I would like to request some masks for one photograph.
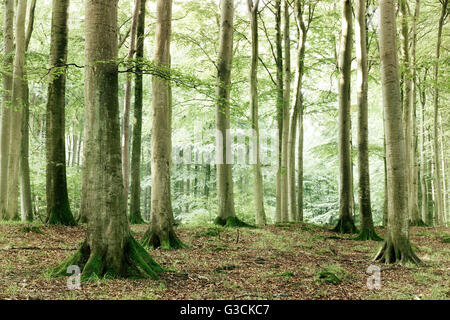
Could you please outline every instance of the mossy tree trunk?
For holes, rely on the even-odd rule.
[[[86,2],[85,92],[85,101],[86,109],[85,116],[87,135],[91,137],[85,151],[85,168],[87,172],[86,209],[91,213],[88,220],[87,237],[79,250],[52,272],[54,276],[65,275],[68,265],[78,265],[82,270],[81,279],[86,280],[114,277],[129,277],[158,278],[157,274],[163,270],[151,257],[145,249],[133,239],[130,233],[123,194],[123,182],[121,166],[121,153],[118,90],[118,68],[116,60],[118,52],[117,29],[117,18],[118,0],[94,0]]]
[[[154,76],[152,86],[152,105],[153,109],[152,124],[152,160],[151,158],[152,173],[151,218],[149,227],[146,232],[142,244],[147,247],[170,249],[175,249],[182,248],[183,244],[176,236],[173,226],[173,215],[171,199],[170,169],[171,165],[171,149],[172,145],[171,140],[171,95],[170,84],[167,80]],[[172,8],[172,0],[157,0],[157,17],[154,62],[166,71],[170,68],[170,52],[171,30]]]
[[[75,225],[76,223],[70,208],[68,193],[67,189],[65,143],[65,100],[66,78],[67,44],[68,46],[68,16],[69,0],[53,0],[50,64],[52,69],[49,80],[46,120],[46,156],[47,162],[46,179],[47,210],[48,224]]]
[[[407,166],[405,154],[406,145],[402,123],[402,109],[400,91],[400,83],[398,66],[396,25],[394,4],[395,0],[380,0],[380,42],[381,74],[385,123],[388,181],[388,229],[386,233],[384,243],[375,257],[375,260],[389,264],[398,262],[404,264],[409,262],[420,263],[419,259],[412,250],[409,237],[408,209]]]
[[[339,61],[340,76],[339,81],[339,120],[338,118],[339,128],[338,144],[339,154],[339,170],[340,174],[339,187],[339,219],[334,231],[342,233],[355,233],[357,230],[354,224],[352,208],[353,197],[352,182],[351,142],[350,140],[351,128],[350,124],[351,120],[350,113],[350,95],[352,48],[352,6],[350,0],[342,0],[342,32],[340,48]]]
[[[134,122],[132,145],[131,174],[130,213],[129,218],[131,224],[140,224],[144,223],[141,212],[141,171],[142,127],[143,88],[143,77],[142,68],[138,65],[136,66],[135,85]],[[145,22],[146,6],[146,0],[140,0],[140,11],[137,24],[137,37],[136,58],[138,61],[144,57]]]

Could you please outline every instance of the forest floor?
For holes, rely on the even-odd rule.
[[[376,265],[371,260],[380,246],[380,242],[362,242],[352,240],[352,236],[333,233],[326,228],[307,224],[290,224],[278,226],[269,226],[262,229],[229,229],[213,227],[178,227],[176,231],[179,237],[189,247],[174,251],[152,250],[151,254],[158,263],[171,271],[162,274],[159,280],[105,280],[83,283],[80,290],[68,290],[66,278],[49,278],[49,270],[74,252],[85,237],[86,230],[84,226],[67,228],[31,225],[13,223],[0,225],[0,299],[191,299],[195,300],[202,299],[450,299],[450,228],[411,228],[411,237],[414,249],[424,263],[420,266]],[[368,289],[367,281],[372,274],[367,273],[368,267],[373,264],[381,268],[381,289]],[[131,226],[135,237],[140,240],[147,228],[143,226]],[[376,229],[380,235],[384,234],[383,229]]]

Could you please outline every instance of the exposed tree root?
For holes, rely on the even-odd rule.
[[[256,228],[255,226],[248,224],[242,221],[236,217],[229,217],[226,219],[220,218],[222,217],[217,217],[214,222],[214,224],[219,225],[225,227],[234,228],[232,227],[245,228]]]
[[[351,234],[358,233],[358,230],[355,225],[353,220],[349,218],[339,218],[339,220],[335,228],[332,229],[332,231],[345,234]]]
[[[146,248],[150,248],[154,249],[159,248],[166,250],[170,250],[181,249],[185,248],[186,246],[176,235],[174,231],[172,230],[168,232],[157,232],[149,228],[145,234],[141,243]]]
[[[70,207],[68,203],[66,203],[66,204],[58,208],[59,209],[54,208],[49,215],[48,224],[53,225],[74,226],[78,225],[70,209]]]
[[[129,220],[130,224],[145,224],[145,222],[140,212],[136,212],[134,213],[130,212]]]
[[[425,227],[428,225],[421,219],[417,220],[419,221],[409,221],[411,227],[412,226],[421,227]]]
[[[383,245],[373,260],[381,263],[390,264],[398,263],[402,265],[405,265],[409,263],[416,264],[416,265],[421,263],[421,260],[417,257],[413,251],[409,242],[396,246],[394,244],[390,239],[386,239]]]
[[[125,253],[123,259],[121,270],[116,270],[108,265],[104,254],[100,253],[94,253],[85,241],[79,250],[60,265],[51,271],[51,277],[57,277],[68,276],[67,271],[68,266],[77,265],[82,270],[81,277],[81,281],[93,281],[101,279],[120,278],[131,278],[135,279],[142,278],[158,279],[158,273],[165,271],[136,240],[130,235],[129,239],[124,249]]]
[[[361,229],[359,234],[358,236],[354,238],[354,240],[361,241],[383,241],[383,239],[379,236],[377,234],[375,230],[373,229],[364,228],[362,229]]]

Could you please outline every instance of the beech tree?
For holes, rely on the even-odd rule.
[[[357,81],[358,85],[358,107],[359,111],[358,116],[358,147],[359,191],[359,204],[361,220],[360,233],[356,239],[361,240],[381,240],[375,232],[372,214],[370,191],[369,149],[368,118],[368,71],[367,48],[366,13],[367,0],[357,0],[355,9],[356,15],[356,26],[355,30],[356,42],[356,53],[358,65]]]
[[[350,126],[351,119],[350,114],[351,65],[352,55],[352,34],[353,30],[352,23],[352,9],[351,0],[342,0],[342,32],[339,57],[339,67],[340,71],[339,84],[339,135],[338,139],[339,159],[339,172],[340,176],[339,183],[339,220],[334,230],[341,233],[355,233],[357,230],[354,224],[352,208],[353,197],[352,182],[352,170],[351,157]]]
[[[397,51],[397,40],[395,18],[394,0],[380,0],[380,29],[379,33],[380,45],[381,73],[385,122],[388,189],[388,224],[384,243],[375,257],[375,260],[389,264],[398,262],[404,264],[410,262],[419,264],[420,260],[412,250],[409,237],[408,207],[407,166],[405,152],[406,147],[402,121],[402,111]]]
[[[253,137],[255,145],[254,150],[255,154],[253,159],[254,183],[255,210],[256,222],[258,226],[266,225],[266,220],[264,208],[263,187],[263,180],[261,170],[260,147],[258,116],[258,86],[257,82],[258,68],[258,22],[258,16],[259,0],[256,0],[254,4],[252,0],[247,0],[251,29],[252,49],[250,79],[250,106],[252,118],[252,128],[256,136]]]
[[[144,223],[141,212],[141,169],[142,127],[143,92],[143,73],[139,61],[143,59],[144,55],[145,26],[146,4],[146,0],[140,0],[140,8],[137,25],[137,33],[136,58],[137,62],[135,79],[134,108],[134,123],[132,137],[131,179],[130,210],[129,218],[131,224],[139,224]]]
[[[66,177],[65,132],[65,99],[66,77],[67,50],[68,40],[68,16],[69,0],[53,0],[52,25],[51,41],[50,64],[51,71],[49,82],[47,102],[46,124],[47,182],[46,186],[47,202],[47,214],[49,224],[75,225],[76,223],[70,208]]]
[[[160,247],[164,249],[178,249],[184,247],[183,243],[179,240],[175,233],[173,226],[174,221],[173,217],[170,182],[171,152],[172,145],[171,140],[172,131],[171,126],[171,93],[169,81],[153,75],[152,84],[152,155],[151,163],[152,183],[151,206],[151,219],[149,227],[144,236],[142,242],[144,246],[156,248]],[[154,59],[156,65],[165,70],[170,69],[170,51],[172,12],[172,0],[157,0],[157,18]]]
[[[86,206],[90,214],[88,220],[87,237],[79,250],[53,271],[53,276],[65,276],[69,265],[77,265],[82,269],[81,279],[86,280],[107,277],[133,277],[156,278],[163,270],[131,235],[125,210],[125,203],[123,195],[123,183],[121,167],[121,153],[118,94],[118,67],[116,62],[118,51],[117,26],[117,15],[118,1],[93,0],[86,2],[86,17],[85,36],[86,40],[85,57],[85,117],[87,134],[90,138],[85,149],[85,167],[88,185]]]
[[[0,150],[0,219],[10,219],[6,212],[7,208],[8,176],[8,166],[10,143],[11,117],[12,111],[12,99],[13,79],[12,74],[14,58],[14,0],[4,0],[4,7],[3,31],[4,53],[5,57],[2,68],[6,71],[2,73],[2,84],[3,88],[2,99],[1,127]]]

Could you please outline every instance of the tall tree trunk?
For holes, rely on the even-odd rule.
[[[420,87],[424,85],[423,83],[419,86],[418,84],[420,103],[421,101],[421,110],[420,125],[421,129],[420,140],[420,170],[421,198],[421,217],[423,222],[427,223],[428,217],[428,213],[430,209],[429,204],[431,200],[429,196],[430,190],[428,189],[429,185],[428,181],[430,176],[429,171],[430,171],[428,163],[428,156],[425,149],[426,140],[425,119],[426,95],[425,88]],[[427,69],[425,71],[424,82],[426,79]]]
[[[14,0],[4,0],[3,40],[4,53],[5,57],[3,61],[3,68],[5,72],[2,72],[3,97],[2,101],[1,124],[0,151],[0,219],[8,219],[6,213],[7,207],[8,181],[8,165],[10,145],[10,136],[12,109],[11,105],[12,99],[13,79],[12,75],[13,71],[14,55]]]
[[[148,253],[131,235],[127,219],[123,194],[123,181],[121,167],[121,149],[118,92],[118,69],[116,60],[118,52],[117,29],[117,16],[118,0],[92,0],[86,2],[85,53],[85,106],[86,136],[90,137],[85,148],[85,167],[88,184],[86,208],[91,214],[88,220],[87,237],[80,250],[54,270],[53,275],[65,276],[69,265],[78,265],[82,268],[81,280],[109,277],[131,277],[158,278],[157,273],[164,270],[157,264]]]
[[[47,202],[47,214],[49,224],[75,225],[76,223],[70,208],[67,186],[66,170],[65,145],[65,99],[66,77],[67,46],[68,40],[68,16],[69,0],[53,0],[52,29],[50,64],[52,69],[48,91],[46,128],[47,168],[47,182],[46,186]]]
[[[441,0],[442,8],[441,15],[440,17],[438,31],[438,36],[436,48],[436,60],[434,68],[434,136],[433,140],[434,144],[434,148],[435,176],[435,180],[436,208],[436,215],[438,219],[438,224],[441,225],[443,224],[443,211],[442,188],[441,163],[439,148],[438,118],[439,110],[439,92],[438,83],[439,69],[440,51],[442,36],[442,31],[445,19],[447,15],[447,10],[448,0]]]
[[[252,52],[251,59],[250,84],[250,99],[251,118],[253,133],[253,152],[254,152],[252,161],[254,177],[254,193],[256,225],[261,226],[266,225],[266,220],[264,208],[263,187],[263,179],[261,170],[260,147],[258,116],[258,80],[257,82],[258,64],[259,47],[258,38],[258,16],[259,0],[256,0],[254,4],[252,0],[248,0],[248,5],[249,15],[251,26]]]
[[[359,111],[358,114],[358,149],[359,207],[361,220],[360,233],[356,239],[359,240],[382,240],[375,232],[371,208],[370,185],[369,154],[368,114],[368,82],[367,35],[366,12],[367,4],[366,0],[357,0],[355,13],[356,17],[356,26],[355,30],[356,46],[356,53],[358,66],[357,75],[357,102]]]
[[[217,96],[216,119],[216,132],[217,172],[218,204],[218,216],[215,220],[215,224],[233,226],[239,224],[235,212],[233,189],[232,168],[229,146],[230,139],[229,135],[230,123],[230,96],[231,72],[233,49],[234,2],[234,0],[221,0],[220,40],[218,58],[217,88],[216,92]]]
[[[122,169],[124,188],[124,195],[126,206],[126,210],[128,213],[128,197],[129,193],[130,171],[129,147],[130,141],[130,124],[131,94],[132,76],[131,72],[126,74],[125,96],[124,100],[122,134]],[[127,63],[130,64],[130,60],[134,58],[136,43],[136,32],[140,9],[141,11],[141,0],[135,0],[135,7],[132,22],[130,38],[130,45],[127,57]]]
[[[410,155],[409,169],[410,185],[411,189],[409,193],[409,205],[410,223],[413,225],[422,226],[425,224],[419,215],[418,190],[418,178],[419,174],[418,169],[418,160],[417,156],[418,146],[417,121],[417,72],[416,59],[417,33],[417,22],[419,18],[420,10],[420,0],[416,0],[415,11],[414,11],[412,31],[413,33],[412,37],[411,60],[411,67],[412,77],[410,109],[411,110],[410,121],[411,130],[410,139],[411,137],[410,146],[411,150]]]
[[[404,265],[408,262],[419,263],[420,261],[413,251],[409,239],[408,207],[407,172],[407,165],[405,155],[406,146],[402,122],[402,113],[397,51],[396,26],[394,0],[380,0],[380,29],[379,33],[380,43],[381,73],[384,112],[387,155],[388,179],[388,228],[383,245],[375,257],[375,260],[389,264],[399,262]]]
[[[184,245],[177,237],[173,228],[173,215],[171,199],[170,171],[171,161],[171,137],[172,133],[171,126],[171,119],[170,84],[167,80],[154,76],[152,86],[152,106],[153,110],[152,125],[152,196],[151,200],[152,206],[150,225],[144,236],[143,242],[144,246],[156,248],[160,247],[164,249],[175,249],[182,248]],[[170,53],[171,31],[172,9],[172,0],[157,0],[157,17],[155,47],[154,58],[155,64],[166,70],[170,67]]]
[[[29,157],[29,116],[30,112],[29,107],[29,91],[28,80],[25,71],[23,80],[24,114],[22,121],[21,158],[20,156],[20,172],[21,204],[21,214],[22,220],[30,222],[33,221],[33,208],[31,192]],[[32,0],[29,11],[27,29],[25,39],[25,51],[28,51],[29,45],[34,27],[34,15],[36,4],[36,0]]]
[[[291,87],[291,61],[290,48],[291,50],[290,41],[290,6],[288,0],[284,0],[284,50],[285,57],[284,64],[284,94],[283,98],[282,125],[281,172],[280,182],[281,184],[281,217],[283,222],[293,221],[293,217],[289,216],[288,187],[288,150],[289,128],[289,122]]]
[[[276,46],[276,70],[277,68],[276,76],[277,98],[276,104],[277,110],[278,141],[278,165],[276,181],[276,207],[275,222],[278,223],[282,222],[282,152],[283,130],[284,89],[283,74],[283,49],[282,44],[281,21],[281,0],[275,0],[275,12]]]
[[[142,68],[138,65],[136,66],[135,87],[134,120],[132,149],[131,170],[131,190],[130,213],[129,217],[132,224],[139,224],[144,223],[141,212],[140,206],[141,200],[141,156],[142,142],[142,118],[143,96],[143,77]],[[138,61],[144,57],[145,22],[146,6],[146,0],[140,0],[140,9],[137,26],[137,43],[136,58]]]
[[[27,4],[27,0],[19,0],[17,4],[17,9],[15,29],[16,48],[15,52],[13,78],[12,103],[11,125],[10,132],[10,142],[8,166],[8,177],[7,216],[10,220],[17,220],[19,217],[18,213],[19,181],[19,172],[20,150],[22,135],[22,120],[24,108],[23,101],[24,101],[23,82],[24,75],[25,53],[26,42],[25,35],[25,25]]]
[[[351,136],[350,124],[351,120],[350,113],[350,93],[351,71],[352,49],[352,6],[350,0],[342,0],[342,32],[340,48],[339,61],[340,76],[339,83],[339,135],[338,139],[340,176],[339,185],[339,193],[340,211],[339,220],[333,231],[344,233],[355,233],[357,230],[354,224],[352,208],[353,195],[352,186],[352,171],[350,134]]]
[[[442,118],[442,114],[440,111],[439,115],[439,119],[440,139],[440,145],[442,164],[442,174],[443,180],[442,178],[443,188],[442,190],[443,194],[443,224],[447,226],[447,211],[448,195],[447,190],[446,171],[447,167],[446,164],[446,160],[444,150],[445,150],[444,141],[445,138],[443,130]]]

